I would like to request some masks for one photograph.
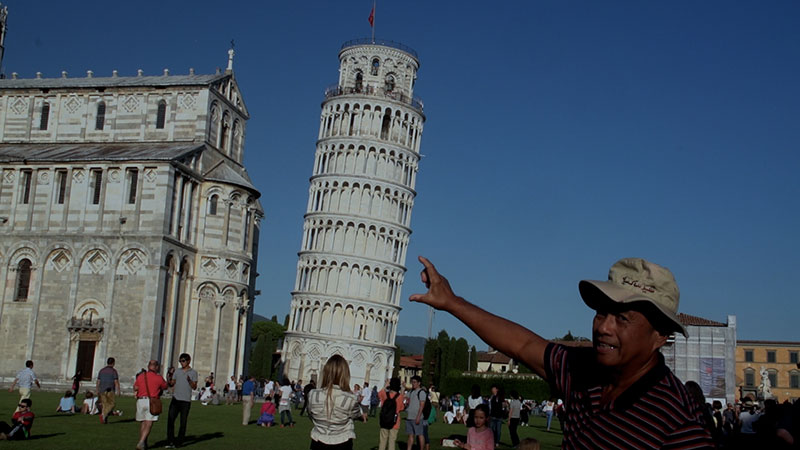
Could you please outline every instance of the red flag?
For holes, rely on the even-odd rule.
[[[375,8],[374,5],[369,16],[368,20],[370,24],[371,27],[374,27],[374,20]]]

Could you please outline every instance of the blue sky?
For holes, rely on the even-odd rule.
[[[548,338],[571,332],[589,336],[592,313],[578,297],[579,279],[605,279],[609,265],[621,257],[641,256],[671,268],[680,284],[682,312],[724,322],[729,314],[737,316],[739,339],[796,340],[800,301],[795,281],[800,275],[800,214],[798,210],[800,155],[800,3],[791,1],[757,2],[706,1],[636,2],[553,1],[543,2],[379,1],[375,37],[403,42],[418,51],[421,63],[415,94],[424,100],[427,119],[423,138],[404,297],[422,290],[415,255],[427,255],[450,280],[457,293],[498,314],[510,317]],[[256,312],[267,316],[288,314],[324,89],[338,80],[338,51],[343,41],[368,36],[371,1],[229,2],[196,1],[80,2],[10,0],[4,71],[57,78],[64,69],[72,76],[107,76],[116,68],[123,75],[189,72],[208,73],[225,66],[231,38],[236,42],[235,72],[251,115],[246,136],[246,164],[261,194],[266,217],[262,227]],[[403,300],[398,334],[426,335],[427,307]],[[453,318],[437,312],[434,327],[485,346]]]

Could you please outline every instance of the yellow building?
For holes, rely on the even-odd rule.
[[[739,389],[740,398],[749,395],[757,399],[757,392],[762,379],[760,374],[762,367],[767,371],[772,393],[781,401],[788,399],[792,401],[800,397],[800,342],[778,341],[738,340],[736,348],[736,384]]]

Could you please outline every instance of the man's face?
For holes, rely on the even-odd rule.
[[[420,385],[419,381],[415,380],[417,379],[413,379],[411,380],[412,388],[414,389],[418,389]]]
[[[179,359],[179,363],[180,363],[182,368],[184,368],[188,367],[190,363],[190,359],[188,358],[183,358]]]
[[[644,366],[649,360],[657,349],[665,343],[666,337],[658,333],[643,314],[637,311],[631,311],[611,312],[598,310],[593,321],[593,341],[597,362],[604,366],[620,370],[633,369]]]

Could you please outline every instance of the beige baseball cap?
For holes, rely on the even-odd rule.
[[[616,262],[609,270],[608,281],[581,280],[579,284],[579,290],[582,298],[589,307],[596,310],[611,302],[626,304],[636,302],[648,302],[655,306],[660,313],[674,325],[674,329],[680,331],[685,337],[689,336],[677,316],[680,293],[673,274],[666,268],[640,258],[625,258]]]

